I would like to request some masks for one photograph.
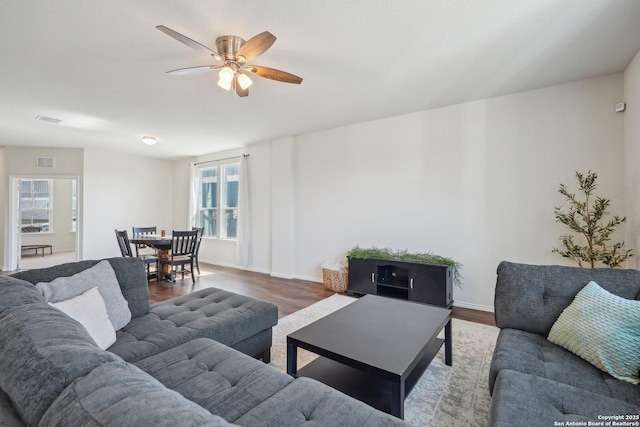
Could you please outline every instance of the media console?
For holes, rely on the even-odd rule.
[[[349,282],[347,291],[349,295],[359,295],[372,294],[420,302],[450,308],[453,302],[452,297],[452,269],[448,266],[391,260],[369,258],[365,259],[349,258]]]

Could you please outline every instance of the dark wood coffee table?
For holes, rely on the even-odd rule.
[[[443,344],[445,348],[445,364],[452,366],[451,310],[419,303],[371,295],[367,295],[352,303],[287,336],[287,373],[295,377],[302,376],[314,378],[370,405],[400,418],[404,418],[404,400]],[[297,348],[303,348],[321,356],[298,371],[297,366]],[[439,339],[438,334],[444,329],[445,339]]]

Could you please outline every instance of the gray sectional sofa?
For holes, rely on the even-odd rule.
[[[640,412],[640,386],[616,379],[579,357],[547,340],[551,328],[565,308],[570,305],[578,292],[590,281],[594,281],[609,292],[629,300],[640,300],[640,271],[602,268],[595,269],[558,266],[540,266],[503,262],[498,266],[495,296],[495,316],[497,325],[501,330],[496,345],[490,369],[489,386],[492,397],[489,425],[496,427],[519,426],[597,425],[612,421],[621,422],[617,425],[637,425],[635,416]]]
[[[102,351],[82,325],[47,303],[34,284],[74,275],[95,265],[99,261],[85,261],[0,277],[0,425],[15,426],[209,426],[232,425],[255,426],[299,426],[303,424],[354,426],[404,426],[404,422],[374,409],[318,382],[304,378],[294,379],[257,359],[268,361],[272,327],[277,323],[277,307],[273,304],[215,289],[206,289],[150,306],[145,268],[138,259],[113,258],[108,260],[116,275],[120,288],[132,314],[132,320],[116,334],[116,343]]]

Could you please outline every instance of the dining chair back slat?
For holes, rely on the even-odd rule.
[[[175,266],[181,266],[182,277],[184,278],[185,267],[188,263],[191,269],[187,270],[191,275],[193,283],[195,284],[194,269],[194,254],[197,242],[198,230],[184,231],[173,231],[172,234],[171,257],[167,259],[159,258],[160,265],[170,265],[170,280],[172,288],[175,281]]]
[[[138,251],[136,249],[136,258],[140,258],[146,266],[147,278],[149,279],[157,276],[158,266],[158,259],[156,255],[150,254],[138,254]],[[115,232],[120,250],[123,257],[134,257],[130,242],[126,230],[118,231],[120,230],[115,229]],[[155,271],[151,271],[150,267],[152,264],[155,265]]]
[[[197,231],[174,231],[172,237],[173,235],[172,244],[172,257],[177,256],[193,256],[195,249],[197,241]]]
[[[118,231],[120,230],[115,229],[116,238],[121,252],[122,257],[133,257],[132,251],[126,230]]]
[[[157,234],[157,228],[158,227],[155,226],[151,227],[132,227],[133,234],[134,238],[137,236],[144,235]],[[147,248],[149,246],[142,244],[135,244],[136,256],[140,256],[140,250],[143,249]]]
[[[204,227],[192,227],[192,230],[198,231],[197,239],[195,248],[194,255],[195,266],[197,270],[199,275],[202,273],[200,273],[199,262],[199,252],[202,239],[204,230]]]

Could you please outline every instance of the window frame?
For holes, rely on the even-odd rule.
[[[194,194],[196,201],[196,212],[193,219],[196,227],[204,227],[201,214],[205,211],[213,211],[215,220],[215,235],[207,235],[208,231],[206,227],[203,236],[204,239],[211,239],[231,241],[237,241],[239,225],[237,221],[238,215],[238,198],[237,196],[235,206],[228,206],[228,202],[229,198],[227,184],[228,182],[238,182],[238,187],[237,191],[239,191],[240,172],[239,174],[240,161],[217,162],[215,165],[210,165],[198,167],[196,173],[196,194]],[[215,180],[216,186],[216,207],[203,207],[203,185],[205,181],[203,175],[204,171],[216,170]],[[226,215],[228,211],[232,211],[232,216],[236,221],[235,230],[236,228],[235,236],[229,237],[228,228],[228,220]],[[227,170],[235,166],[238,170],[238,173],[230,176],[234,179],[229,181]]]

